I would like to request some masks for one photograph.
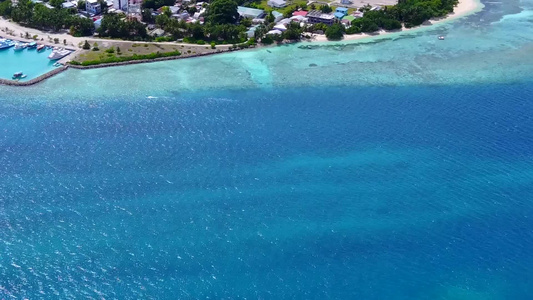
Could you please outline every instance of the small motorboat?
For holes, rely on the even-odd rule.
[[[446,38],[443,36],[439,36],[438,38],[439,40],[443,40]]]
[[[35,42],[29,42],[31,43],[27,44],[27,47],[31,49],[36,48],[37,48],[37,43]]]
[[[21,72],[16,72],[12,77],[12,79],[17,79],[24,78],[23,76],[25,75]]]
[[[37,51],[41,51],[45,49],[46,46],[44,45],[38,45],[37,47]]]
[[[14,51],[20,51],[26,48],[27,46],[28,45],[18,42],[16,43],[15,43],[14,47]]]

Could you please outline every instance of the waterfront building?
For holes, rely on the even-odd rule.
[[[347,14],[348,10],[348,8],[342,7],[338,7],[335,12],[334,14],[335,18],[339,19],[340,20],[344,18]]]
[[[348,13],[348,8],[344,7],[337,7],[335,12],[338,13],[342,13],[345,17]]]
[[[310,24],[314,24],[321,23],[328,25],[332,25],[334,22],[335,16],[331,14],[322,13],[321,11],[313,10],[315,11],[310,11],[307,15],[308,21]]]

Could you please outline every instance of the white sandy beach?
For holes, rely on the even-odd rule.
[[[430,24],[411,28],[404,28],[400,30],[396,31],[380,31],[374,34],[365,34],[367,33],[349,35],[345,35],[342,41],[346,41],[359,40],[372,37],[388,35],[399,32],[405,32],[429,26],[459,18],[469,15],[473,13],[477,12],[483,8],[483,4],[478,1],[480,0],[459,0],[459,4],[454,8],[454,13],[450,14],[446,18],[436,19],[430,20]],[[313,39],[306,42],[328,42],[328,41],[325,35],[313,35]]]
[[[105,39],[90,37],[76,37],[72,36],[65,31],[63,32],[53,33],[31,28],[25,27],[0,17],[0,36],[26,42],[31,42],[36,40],[28,39],[23,38],[27,33],[31,36],[37,35],[39,41],[42,39],[41,43],[49,45],[53,45],[53,43],[48,40],[57,38],[59,41],[59,45],[63,46],[64,39],[66,41],[66,46],[73,48],[78,48],[78,45],[86,40],[90,43],[97,42],[105,46],[107,42],[111,44],[124,43],[132,43],[132,41],[120,40]],[[135,43],[165,44],[180,45],[186,45],[192,47],[198,47],[205,48],[207,45],[202,45],[171,42],[151,42],[135,41]],[[216,47],[222,49],[230,47],[232,45],[219,45]]]
[[[63,41],[66,40],[66,46],[71,48],[78,49],[78,45],[86,40],[92,43],[97,42],[104,46],[108,43],[114,45],[121,43],[131,43],[131,41],[127,41],[103,39],[88,37],[74,37],[65,32],[55,33],[46,32],[31,28],[24,27],[0,17],[0,36],[11,38],[23,41],[34,41],[23,38],[27,33],[31,36],[37,35],[39,40],[43,39],[42,44],[54,45],[50,40],[59,39],[59,44],[63,46]],[[385,35],[393,34],[399,32],[405,32],[429,26],[466,16],[482,9],[483,5],[477,0],[459,0],[459,4],[455,8],[453,13],[444,18],[436,20],[431,20],[430,24],[412,28],[407,28],[397,31],[381,31],[375,34],[364,34],[345,35],[343,41],[359,40],[378,36],[381,37]],[[323,35],[313,35],[312,40],[308,40],[303,42],[328,42],[327,38]],[[204,49],[205,45],[185,44],[186,43],[164,42],[161,43],[149,42],[155,44],[163,44],[184,45],[192,47],[200,47]],[[221,45],[217,48],[224,49],[232,45]],[[147,43],[145,42],[135,42],[138,43]]]

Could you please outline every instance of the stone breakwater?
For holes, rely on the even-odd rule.
[[[149,63],[156,62],[172,60],[183,59],[219,54],[222,53],[235,51],[237,50],[219,50],[215,52],[202,53],[198,54],[187,55],[183,56],[184,55],[177,56],[163,57],[152,59],[145,59],[128,61],[111,63],[105,63],[94,65],[85,66],[81,65],[70,65],[71,68],[80,69],[88,69],[101,68],[117,66],[129,65],[145,63]]]
[[[4,79],[0,79],[0,85],[19,86],[28,86],[36,84],[40,82],[64,71],[69,68],[82,69],[89,69],[110,67],[136,64],[156,62],[163,61],[181,59],[192,58],[197,57],[206,56],[228,52],[236,51],[236,49],[232,50],[219,50],[215,52],[204,53],[181,56],[162,57],[153,59],[149,59],[137,60],[121,62],[111,63],[107,63],[95,65],[86,66],[78,65],[71,65],[59,67],[51,71],[36,78],[26,81],[19,81]]]
[[[28,86],[36,84],[44,80],[62,72],[68,69],[68,66],[62,66],[33,79],[26,81],[20,81],[4,79],[0,79],[0,84],[12,86]]]

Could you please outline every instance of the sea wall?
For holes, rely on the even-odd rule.
[[[71,68],[80,69],[86,69],[103,68],[108,67],[128,65],[145,63],[149,63],[163,61],[182,59],[197,57],[213,55],[228,52],[237,51],[235,50],[231,50],[219,50],[215,52],[201,53],[200,54],[184,55],[167,57],[163,57],[152,59],[147,59],[127,61],[121,62],[109,63],[105,63],[94,65],[85,66],[79,65],[70,65]]]
[[[70,65],[59,67],[36,78],[26,81],[19,81],[4,79],[0,79],[0,85],[19,86],[28,86],[36,84],[40,82],[64,71],[69,68],[82,69],[89,69],[110,67],[117,66],[147,63],[163,61],[190,58],[220,54],[220,53],[236,51],[238,49],[232,49],[222,50],[220,49],[214,52],[185,55],[166,57],[162,57],[153,59],[149,59],[137,60],[121,62],[111,63],[107,63],[95,65],[86,66],[78,65]]]
[[[33,79],[26,81],[20,81],[4,79],[0,79],[0,84],[12,86],[28,86],[36,84],[44,80],[62,72],[68,69],[68,66],[63,66],[55,69],[51,71]]]

